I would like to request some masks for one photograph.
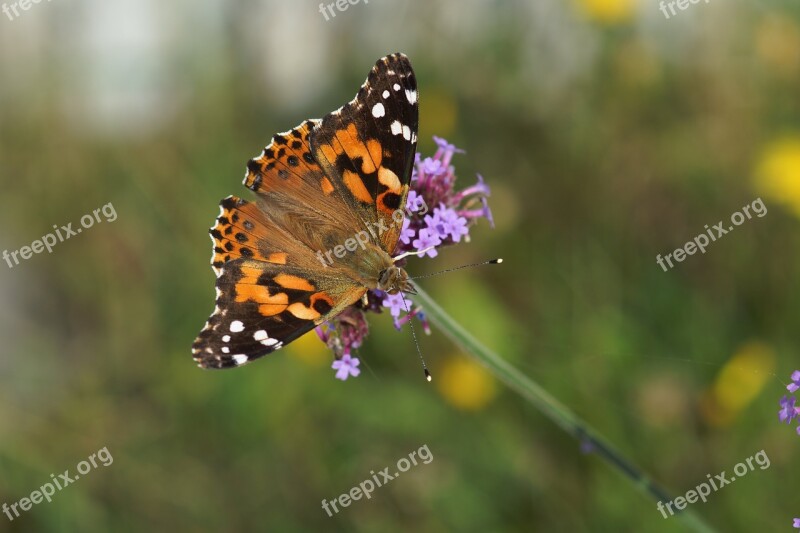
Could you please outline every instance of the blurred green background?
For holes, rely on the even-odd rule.
[[[797,361],[800,281],[800,6],[789,0],[703,1],[666,19],[655,0],[362,1],[326,21],[316,1],[58,0],[33,5],[13,20],[0,13],[0,249],[15,250],[111,201],[118,216],[12,268],[0,261],[0,502],[11,504],[105,446],[115,458],[11,522],[0,514],[1,531],[479,531],[681,531],[678,519],[664,520],[652,501],[481,369],[436,331],[420,340],[435,381],[424,383],[410,333],[394,331],[388,315],[372,316],[361,377],[342,383],[332,378],[331,356],[313,334],[245,369],[217,372],[199,370],[191,360],[190,345],[214,305],[208,229],[223,196],[249,194],[241,185],[245,165],[275,133],[333,110],[352,97],[376,59],[397,50],[410,55],[420,90],[420,152],[433,155],[432,135],[443,136],[468,152],[455,158],[460,187],[469,186],[480,171],[491,187],[496,229],[480,224],[472,230],[472,242],[447,249],[437,258],[409,262],[412,275],[495,257],[506,258],[503,266],[462,271],[424,281],[423,286],[468,329],[586,419],[676,496],[763,449],[772,462],[692,507],[721,531],[786,531],[799,513],[798,436],[777,420],[778,401]],[[666,273],[656,264],[656,254],[665,255],[760,196],[769,214],[754,218]],[[434,457],[330,518],[320,506],[426,444]]]

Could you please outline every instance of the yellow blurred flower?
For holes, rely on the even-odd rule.
[[[784,16],[773,13],[763,18],[756,29],[755,36],[755,48],[759,59],[768,67],[778,74],[789,76],[796,76],[800,68],[800,29],[788,16]]]
[[[320,339],[316,333],[312,330],[291,343],[284,349],[290,357],[294,357],[307,364],[314,367],[320,367],[324,365],[330,365],[333,359],[332,353]]]
[[[605,24],[614,24],[626,22],[633,18],[637,8],[637,0],[577,0],[577,5],[580,11],[589,19]]]
[[[496,393],[496,382],[483,367],[462,355],[458,355],[449,358],[437,372],[434,379],[439,391],[448,402],[457,408],[468,411],[476,411],[486,406],[494,397]]]
[[[753,401],[763,388],[769,377],[774,374],[775,358],[773,350],[764,343],[754,341],[742,345],[726,363],[717,375],[713,384],[706,392],[701,401],[701,410],[704,417],[709,424],[715,426],[728,426],[743,409]]]
[[[755,180],[757,188],[762,191],[765,196],[787,205],[794,210],[796,214],[800,217],[800,136],[794,136],[775,141],[765,147],[757,163],[755,173]]]

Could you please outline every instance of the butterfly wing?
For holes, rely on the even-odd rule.
[[[293,236],[272,222],[260,204],[230,197],[221,202],[221,213],[210,233],[214,244],[212,265],[216,274],[216,308],[193,344],[194,359],[203,368],[226,368],[239,366],[279,349],[359,300],[367,289],[351,278],[347,270],[334,265],[323,267],[311,251]]]
[[[418,126],[418,103],[416,78],[406,55],[396,53],[378,60],[354,99],[338,110],[326,116],[311,132],[310,138],[313,157],[333,183],[349,191],[349,197],[355,200],[354,208],[364,222],[381,229],[377,244],[388,253],[393,253],[400,234],[403,217],[393,216],[396,211],[404,209],[415,156]]]
[[[248,202],[231,196],[223,201],[216,225],[209,230],[215,246],[211,264],[217,276],[215,310],[193,344],[193,356],[200,366],[207,368],[237,367],[282,347],[357,302],[374,283],[398,240],[402,219],[392,218],[394,212],[405,205],[416,145],[417,124],[416,81],[407,58],[398,53],[378,61],[354,100],[321,120],[309,120],[288,132],[277,134],[261,154],[248,162],[244,185],[258,195],[258,202]],[[367,234],[364,228],[377,228],[369,234],[379,254],[369,251],[326,262],[320,255],[359,233]]]

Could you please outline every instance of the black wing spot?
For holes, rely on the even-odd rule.
[[[313,306],[314,310],[323,315],[327,314],[332,308],[332,307],[326,300],[322,299],[317,299]]]
[[[400,207],[401,197],[400,195],[394,193],[388,192],[383,197],[383,204],[388,208],[394,210],[398,209]]]

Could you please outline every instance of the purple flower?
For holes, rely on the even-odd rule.
[[[408,211],[417,212],[421,210],[425,204],[423,197],[414,190],[410,190],[407,197],[406,207]]]
[[[791,393],[794,393],[800,389],[800,370],[795,370],[791,376],[792,382],[787,386],[787,390]]]
[[[434,157],[436,159],[441,159],[444,165],[449,165],[449,163],[455,153],[465,153],[465,151],[457,148],[453,145],[448,143],[445,139],[435,136],[433,136],[433,140],[438,145],[438,149]]]
[[[454,209],[446,208],[442,203],[440,206],[434,209],[433,215],[427,215],[424,219],[428,228],[436,233],[442,241],[450,239],[454,242],[460,242],[462,236],[468,235],[467,221],[464,217],[460,217]]]
[[[409,218],[404,218],[400,236],[399,238],[401,242],[407,245],[411,244],[411,239],[413,239],[415,235],[415,231],[410,228],[411,222]]]
[[[401,311],[407,311],[406,306],[404,303],[402,294],[398,293],[393,295],[387,294],[383,302],[383,306],[390,308],[390,314],[395,318],[399,317]]]
[[[798,416],[797,409],[795,406],[796,401],[796,397],[790,397],[784,396],[780,401],[781,410],[779,410],[779,416],[780,422],[789,424]]]
[[[441,216],[444,208],[442,206],[434,209],[433,215],[426,215],[424,219],[428,230],[436,234],[440,239],[447,238],[448,233],[444,221]]]
[[[420,257],[425,257],[426,255],[432,258],[437,256],[438,252],[435,247],[441,244],[442,241],[435,231],[428,228],[424,228],[419,231],[418,238],[413,241],[412,244],[417,251],[421,251],[426,250],[420,254]]]
[[[441,175],[447,172],[447,167],[443,165],[441,160],[428,157],[421,161],[419,166],[421,171],[430,176],[436,176]]]
[[[413,318],[416,317],[422,325],[424,333],[427,335],[431,334],[430,325],[422,308],[416,307],[404,316],[400,318],[394,318],[394,324],[396,329],[399,330],[408,322]]]
[[[780,401],[779,419],[781,423],[791,424],[796,419],[800,419],[800,407],[796,406],[797,398],[793,396],[784,396]],[[796,370],[792,373],[791,378],[792,382],[788,385],[786,387],[789,392],[793,394],[799,390],[800,390],[800,370]],[[800,434],[800,424],[796,430],[799,436]]]
[[[800,518],[794,518],[793,523],[793,528],[797,528],[800,529]]]
[[[361,364],[358,358],[351,357],[349,354],[345,354],[341,359],[335,360],[332,364],[333,369],[337,370],[335,378],[345,381],[349,376],[357,377],[360,373],[360,369],[356,368]]]

